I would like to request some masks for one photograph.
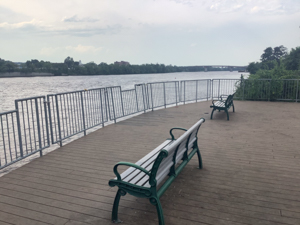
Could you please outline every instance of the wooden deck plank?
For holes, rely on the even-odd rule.
[[[255,224],[278,225],[286,224],[295,225],[300,224],[300,150],[300,137],[298,132],[300,125],[299,104],[276,102],[257,102],[235,101],[236,113],[230,112],[230,121],[226,121],[226,114],[215,112],[213,120],[208,119],[210,115],[209,102],[190,104],[147,113],[103,128],[68,144],[0,178],[0,224],[20,224],[24,225],[44,224],[87,225],[111,224],[110,219],[112,204],[117,189],[108,187],[107,181],[115,176],[112,170],[115,163],[119,161],[135,162],[159,145],[169,136],[169,129],[173,127],[191,127],[201,116],[207,119],[198,133],[200,149],[205,167],[201,170],[197,169],[197,158],[192,159],[179,176],[161,198],[166,224],[183,224],[230,225]],[[124,224],[158,224],[156,209],[145,199],[138,199],[132,196],[127,195],[121,199],[119,212]],[[142,142],[136,142],[137,137]]]

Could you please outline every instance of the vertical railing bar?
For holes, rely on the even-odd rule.
[[[299,86],[299,80],[297,80],[297,84],[296,95],[296,102],[298,102],[298,98]]]
[[[62,95],[59,95],[60,100],[61,112],[61,118],[60,118],[62,125],[62,130],[61,130],[63,134],[63,137],[62,138],[66,137],[64,123],[64,113],[62,112],[64,112],[62,100]],[[58,112],[59,114],[59,111]]]
[[[178,87],[176,86],[180,86],[177,84],[180,82],[176,81],[175,84],[175,92],[176,104],[177,107],[178,103]]]
[[[218,93],[218,101],[220,97],[220,84],[221,80],[219,79]]]
[[[153,100],[153,95],[152,91],[153,93],[152,87],[152,83],[150,83],[151,94],[152,108],[152,112],[154,110],[153,105],[154,107],[153,103],[154,105]]]
[[[50,141],[49,132],[48,125],[49,127],[48,122],[47,107],[47,102],[45,101],[46,99],[44,96],[44,107],[45,119],[45,123],[46,129],[45,127],[46,131],[47,141],[47,145],[50,146]]]
[[[186,81],[184,81],[184,103],[185,105],[186,95]]]
[[[198,80],[196,80],[196,102],[197,104],[198,96]]]
[[[3,126],[3,121],[2,116],[0,116],[1,122],[2,135],[3,143],[4,156],[5,160],[5,164],[7,164],[7,155],[5,145],[5,140]]]
[[[15,147],[16,159],[17,157],[18,153],[17,155],[17,150],[16,135],[14,123],[13,112],[11,115],[12,123],[14,138],[14,143]]]
[[[26,102],[27,116],[28,121],[29,135],[30,145],[31,151],[32,153],[32,143],[31,134],[31,130],[29,118],[29,113],[28,104],[28,100],[24,101]]]
[[[70,93],[68,93],[65,95],[66,97],[67,110],[68,114],[68,120],[69,126],[68,124],[69,129],[68,129],[71,135],[72,133],[72,124],[70,112],[70,108],[69,99]]]
[[[115,113],[114,100],[113,95],[112,88],[110,88],[111,92],[112,108],[113,108],[114,121],[116,124],[116,117]]]
[[[163,84],[164,98],[164,105],[166,109],[166,103],[167,105],[166,100],[166,94],[165,85],[165,81]]]
[[[33,99],[30,100],[31,110],[32,124],[32,128],[33,132],[34,140],[35,149],[33,150],[37,150],[36,139],[35,125],[34,121],[34,117],[33,108],[32,101]],[[29,116],[28,117],[29,119]]]
[[[99,91],[100,95],[101,112],[102,126],[103,128],[104,126],[104,116],[103,113],[104,115],[103,110],[103,105],[102,98],[103,100],[102,95],[102,90],[104,89],[100,89],[100,93]]]
[[[77,103],[75,102],[75,98],[77,93],[75,92],[76,93],[72,93],[70,101],[72,102],[71,105],[72,103],[73,116],[72,114],[73,122],[73,131],[78,132],[79,128],[78,130],[78,123],[79,119],[78,114]]]
[[[70,121],[71,123],[72,130],[71,128],[71,130],[73,134],[76,132],[77,132],[76,125],[76,120],[75,116],[74,103],[72,102],[74,94],[75,93],[70,93],[68,97],[69,101],[68,99],[69,109],[71,110],[70,117],[71,121]]]
[[[139,112],[138,101],[137,88],[138,87],[140,86],[135,85],[135,93],[136,97],[135,95],[136,99],[136,102],[137,112]],[[144,108],[145,108],[145,107],[144,106]]]
[[[58,133],[60,145],[62,148],[62,136],[61,132],[60,119],[59,110],[58,95],[55,95],[56,107],[57,119],[58,129]]]
[[[64,139],[67,136],[69,136],[68,124],[68,120],[66,106],[65,95],[67,94],[62,94],[61,97],[61,101],[63,101],[62,110],[62,119],[63,125],[64,135]],[[63,113],[64,110],[64,115]],[[64,105],[64,109],[63,107]],[[64,126],[65,124],[65,128]]]
[[[38,100],[39,99],[35,98],[36,112],[37,125],[38,135],[39,149],[43,148],[42,147],[41,140],[41,130],[40,126],[39,111],[38,104]],[[42,156],[42,150],[40,150],[40,156]]]
[[[94,103],[95,107],[94,108],[94,112],[95,124],[99,124],[101,122],[100,107],[100,103],[98,99],[97,100],[98,95],[97,94],[99,91],[99,89],[95,90],[93,92]]]
[[[85,102],[85,106],[88,106],[84,108],[86,109],[85,113],[85,125],[86,123],[85,129],[86,129],[90,126],[91,122],[91,117],[90,117],[92,105],[91,107],[91,101],[90,92],[86,91],[84,92],[85,96],[84,100]]]
[[[45,113],[46,105],[44,104],[45,100],[45,97],[43,97],[43,104],[42,105],[42,100],[40,97],[39,100],[39,104],[41,107],[40,106],[40,111],[39,113],[41,114],[42,120],[41,118],[42,128],[43,142],[44,146],[46,146],[45,139],[45,132],[44,119],[45,119],[46,121],[47,117],[44,118],[43,116],[43,105],[44,107],[44,111]],[[48,130],[48,127],[47,128]]]
[[[49,116],[50,129],[51,135],[51,140],[53,145],[54,141],[54,137],[52,121],[51,108],[50,96],[48,94],[47,99],[47,103],[45,104],[48,104]],[[53,95],[52,97],[52,103],[53,101]],[[55,123],[55,117],[54,119],[54,125]],[[54,107],[53,105],[53,109],[54,111]],[[47,122],[47,118],[46,116],[46,120]],[[55,128],[56,130],[56,127]]]
[[[9,127],[8,118],[8,114],[6,114],[6,120],[7,132],[8,136],[7,134],[8,143],[9,151],[11,160],[12,162],[12,154],[11,150],[10,135]]]
[[[81,102],[82,114],[81,113],[82,117],[82,122],[83,126],[84,136],[86,136],[86,126],[85,115],[84,106],[83,91],[80,91]],[[85,95],[85,99],[86,101],[86,97]],[[86,106],[86,102],[85,100],[85,104]]]
[[[83,130],[82,121],[82,113],[79,113],[82,111],[80,101],[81,103],[81,99],[80,96],[81,92],[77,92],[76,91],[75,96],[76,112],[78,120],[77,121],[77,127],[78,125],[77,132],[78,132]]]

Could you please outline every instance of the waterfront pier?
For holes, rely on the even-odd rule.
[[[300,140],[299,135],[300,123],[299,104],[288,102],[234,101],[236,113],[230,112],[230,121],[226,121],[226,112],[214,113],[214,119],[210,120],[210,101],[177,106],[145,113],[105,127],[63,146],[52,152],[36,159],[0,178],[0,225],[14,224],[19,225],[94,225],[111,224],[111,212],[116,189],[108,187],[108,180],[114,177],[113,166],[119,161],[135,162],[160,144],[169,137],[169,130],[173,127],[181,127],[188,128],[203,116],[206,120],[198,134],[198,143],[203,160],[203,170],[197,169],[197,157],[193,158],[166,192],[161,199],[166,224],[180,225],[184,224],[237,225],[248,224],[255,225],[300,224]],[[127,195],[121,198],[119,216],[123,223],[132,225],[149,224],[158,224],[156,209],[146,200]]]

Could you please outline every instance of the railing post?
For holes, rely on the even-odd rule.
[[[164,105],[166,109],[166,93],[165,86],[165,82],[163,83],[164,95]]]
[[[135,85],[135,90],[136,100],[136,104],[137,112],[139,112],[138,101],[137,91],[137,87],[141,85],[139,84],[137,85]]]
[[[197,103],[198,89],[198,80],[196,80],[196,103]]]
[[[60,120],[59,111],[59,107],[57,95],[55,95],[56,107],[57,115],[58,127],[59,135],[60,145],[62,148],[62,142],[61,131]]]
[[[145,84],[142,84],[142,91],[143,101],[144,109],[144,113],[146,113],[146,107],[145,102],[146,92],[146,88],[144,91]]]
[[[51,108],[50,107],[50,103],[48,102],[50,101],[46,101],[46,97],[45,96],[44,102],[45,118],[46,127],[47,141],[48,146],[50,146],[50,138],[48,126],[49,126],[48,121],[47,107]],[[51,121],[50,114],[49,116],[49,122]],[[48,100],[48,96],[47,95],[47,100]]]
[[[175,89],[176,103],[176,107],[178,104],[178,94],[177,90],[179,89],[176,87],[180,85],[176,85],[180,82],[176,81],[175,84]]]
[[[84,135],[86,136],[86,130],[85,115],[84,110],[83,95],[83,91],[80,91],[81,99],[82,114],[83,122]]]
[[[186,95],[185,97],[186,91],[186,81],[184,81],[184,105],[185,103]]]
[[[297,80],[297,84],[296,95],[296,102],[298,102],[298,98],[299,84],[299,80]]]
[[[44,103],[47,104],[48,104],[49,118],[50,128],[51,138],[51,142],[53,145],[54,141],[53,129],[52,120],[51,110],[50,103],[51,105],[50,100],[50,95],[47,95],[47,102]],[[52,95],[52,99],[53,101],[53,97]],[[48,132],[48,129],[47,130]]]
[[[218,101],[220,97],[220,81],[222,80],[219,79],[218,92]]]
[[[150,83],[151,95],[152,108],[152,112],[154,110],[153,103],[153,95],[152,90],[153,92],[152,87],[152,83]]]
[[[213,101],[214,97],[214,79],[212,79],[211,82],[211,98]]]
[[[39,148],[41,149],[42,147],[41,140],[41,136],[40,121],[39,116],[38,103],[37,98],[35,98],[36,112],[37,122],[38,134],[39,142],[38,140],[39,144]],[[42,156],[42,150],[40,150],[40,156]]]
[[[208,78],[207,81],[207,102],[209,98],[209,84],[210,80]]]
[[[124,113],[123,99],[123,97],[121,87],[120,88],[120,96],[121,102],[122,110],[123,118],[125,114]]]
[[[272,79],[270,80],[269,81],[269,95],[268,93],[269,97],[268,95],[268,101],[270,101],[271,97],[271,83]]]
[[[103,100],[102,93],[102,89],[100,89],[100,97],[101,111],[102,126],[103,128],[104,126],[104,116],[103,113],[104,115],[103,106],[102,98]],[[104,92],[104,98],[105,96],[105,90]]]
[[[20,155],[21,157],[25,156],[23,154],[23,147],[22,143],[21,128],[20,119],[19,112],[18,103],[19,102],[15,101],[15,106],[17,113],[16,111],[17,125],[19,139]]]
[[[116,119],[115,110],[113,97],[112,88],[110,88],[111,92],[112,105],[114,118],[114,122],[116,123]]]

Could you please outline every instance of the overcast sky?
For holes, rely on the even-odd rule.
[[[264,48],[283,45],[289,49],[300,46],[300,0],[50,0],[0,0],[0,58],[16,62],[24,62],[29,59],[35,59],[54,62],[62,62],[68,55],[76,61],[80,60],[84,63],[93,61],[98,64],[102,62],[111,63],[115,61],[127,61],[132,64],[159,63],[182,66],[187,65],[246,65],[250,62],[259,60]]]

